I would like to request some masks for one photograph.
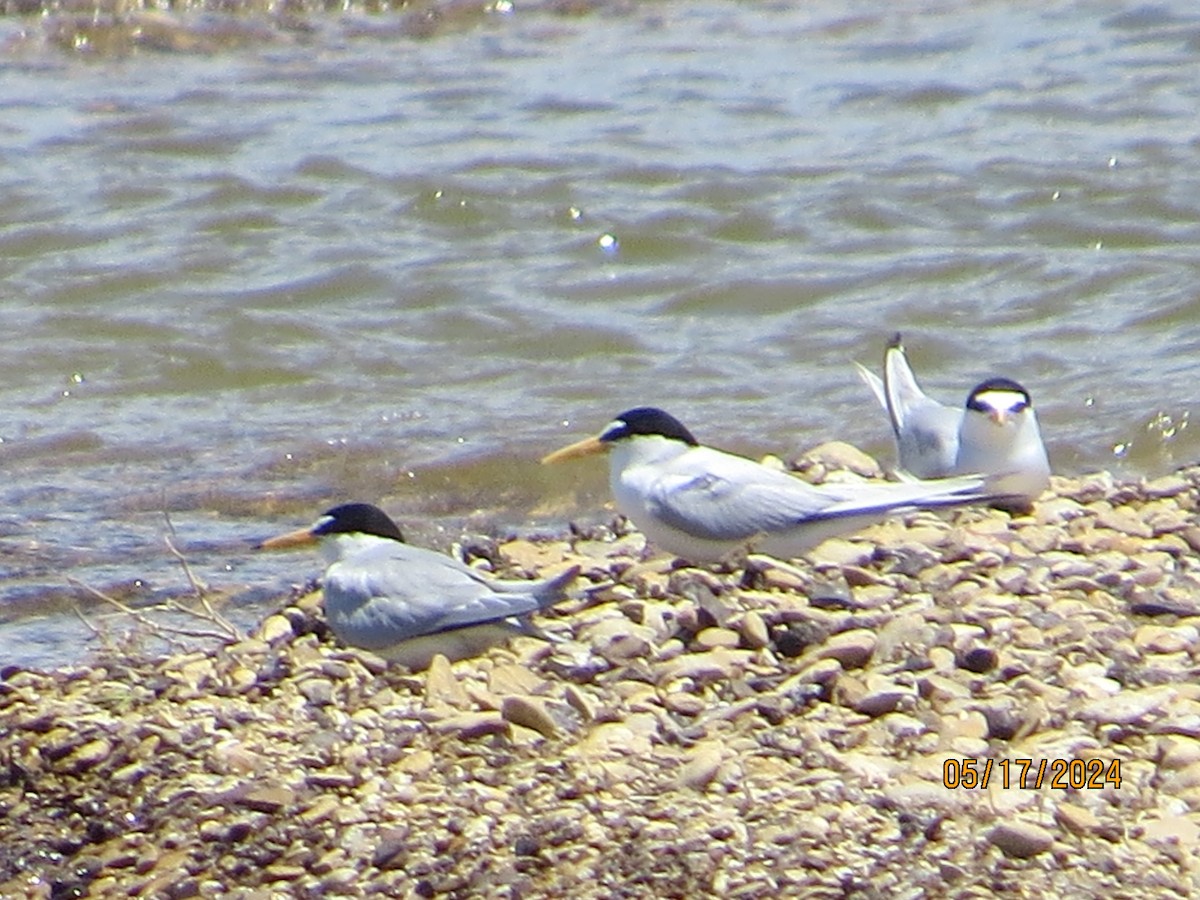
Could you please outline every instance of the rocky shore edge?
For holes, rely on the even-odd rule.
[[[1194,896],[1200,888],[1200,465],[1152,480],[1120,481],[1105,473],[1061,479],[1026,514],[974,507],[949,514],[914,513],[824,544],[791,565],[759,555],[725,568],[691,568],[646,552],[643,538],[620,522],[551,539],[472,542],[469,553],[505,577],[541,577],[579,564],[578,596],[538,620],[554,641],[520,638],[479,658],[412,673],[335,644],[324,628],[318,593],[297,596],[243,640],[163,658],[104,655],[86,667],[46,671],[0,670],[0,897],[657,897]],[[806,466],[810,477],[859,477],[830,467],[817,455]],[[871,461],[843,452],[836,463],[874,475]]]

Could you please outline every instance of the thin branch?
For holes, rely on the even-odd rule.
[[[68,575],[66,581],[73,586],[85,591],[128,616],[155,636],[171,644],[171,636],[213,639],[227,641],[231,639],[230,632],[221,633],[212,631],[196,630],[158,623],[140,611]],[[178,612],[219,625],[219,621],[214,621],[206,615],[180,606]],[[235,631],[232,638],[236,640],[237,636]]]
[[[233,640],[241,640],[243,636],[238,628],[216,611],[208,598],[205,587],[195,577],[189,564],[183,554],[178,550],[173,541],[176,533],[168,511],[166,511],[164,498],[163,516],[170,534],[164,535],[164,542],[169,551],[179,562],[190,585],[204,610],[203,615],[188,609],[173,599],[165,604],[173,610],[207,620],[218,626]]]
[[[105,633],[96,626],[91,623],[84,615],[78,604],[72,607],[74,613],[82,623],[95,637],[103,639]]]

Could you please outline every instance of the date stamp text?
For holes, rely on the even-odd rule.
[[[1043,787],[1080,790],[1099,789],[1109,786],[1119,789],[1121,782],[1121,759],[1110,760],[1066,758],[1042,759],[1023,758],[1005,759],[984,759],[966,757],[947,759],[943,766],[943,786],[952,789],[986,789],[994,783],[1005,789],[1015,788],[1038,789]]]

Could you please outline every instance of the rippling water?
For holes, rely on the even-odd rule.
[[[316,16],[302,28],[193,15],[152,21],[169,37],[110,49],[63,19],[0,18],[0,319],[4,323],[0,375],[0,631],[1,663],[52,664],[79,659],[89,633],[72,609],[108,614],[67,578],[137,601],[188,592],[184,571],[164,547],[165,510],[197,578],[234,597],[226,610],[251,623],[284,588],[319,572],[316,557],[252,555],[247,541],[308,521],[334,500],[379,500],[422,543],[444,547],[462,532],[558,528],[606,500],[602,465],[542,472],[536,458],[633,405],[652,403],[676,412],[705,441],[749,453],[793,452],[837,436],[889,459],[887,424],[853,373],[850,359],[876,364],[888,334],[900,328],[928,391],[955,403],[983,376],[1006,373],[1031,387],[1057,470],[1157,475],[1200,456],[1193,413],[1200,342],[1197,247],[1200,242],[1200,17],[1193,4],[972,2],[732,4],[668,2],[565,15],[545,6],[479,11],[461,26],[415,34],[387,15]]]

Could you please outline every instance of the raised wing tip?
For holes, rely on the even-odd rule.
[[[903,351],[903,344],[901,332],[897,331],[892,336],[888,342],[887,349],[898,349]]]

